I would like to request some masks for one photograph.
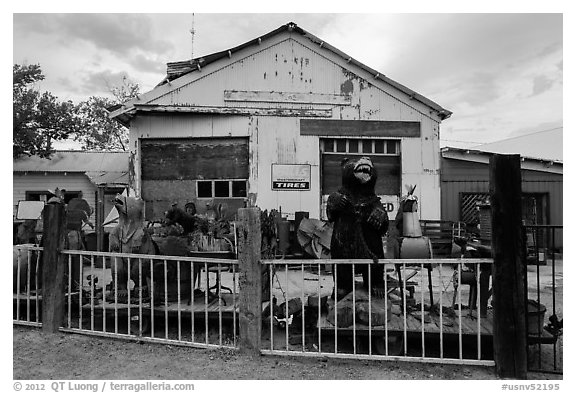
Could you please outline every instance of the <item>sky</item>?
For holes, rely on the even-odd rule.
[[[288,22],[292,22],[359,61],[432,100],[454,114],[441,124],[441,146],[468,147],[563,126],[563,15],[559,13],[501,14],[463,13],[405,14],[377,13],[324,14],[320,13],[274,14],[249,13],[235,14],[193,12],[174,14],[146,13],[27,13],[13,13],[13,62],[17,64],[40,64],[46,79],[36,86],[41,90],[48,90],[62,100],[82,101],[93,95],[109,96],[110,87],[119,85],[124,77],[140,85],[142,93],[150,90],[165,77],[167,62],[186,60],[230,48],[260,36]],[[195,31],[193,48],[190,31],[193,20]]]

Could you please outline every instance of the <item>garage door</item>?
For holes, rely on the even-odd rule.
[[[401,190],[401,167],[400,140],[390,139],[366,139],[344,138],[322,138],[320,142],[322,161],[322,217],[326,220],[325,207],[328,195],[341,187],[341,163],[344,158],[358,158],[364,156],[370,157],[378,173],[378,178],[375,189],[376,194],[381,197],[383,203],[389,212],[389,216],[394,217],[398,202],[398,198]]]
[[[146,220],[158,220],[164,217],[164,212],[175,202],[182,207],[188,202],[195,201],[199,214],[204,210],[207,202],[213,200],[217,203],[226,203],[230,212],[235,212],[237,208],[244,206],[247,195],[247,182],[249,171],[248,138],[195,138],[193,139],[143,139],[141,145],[141,194],[146,203]]]

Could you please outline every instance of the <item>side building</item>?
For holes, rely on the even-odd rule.
[[[75,197],[81,192],[88,203],[95,211],[95,215],[90,218],[96,226],[97,232],[101,231],[104,218],[109,214],[113,207],[112,199],[118,193],[122,193],[128,184],[128,152],[76,151],[69,151],[56,151],[49,159],[36,156],[18,158],[13,161],[13,215],[15,219],[19,201],[46,201],[50,190],[57,188],[66,190],[64,197],[66,202]],[[98,243],[101,243],[102,232],[100,232]]]
[[[442,203],[442,220],[464,222],[470,227],[475,227],[479,222],[477,204],[487,201],[489,194],[489,160],[492,152],[477,150],[446,147],[441,150],[442,158],[441,185]],[[522,156],[521,161],[522,187],[522,211],[524,223],[528,225],[563,225],[563,162],[559,160],[530,158]],[[556,238],[556,247],[561,249],[563,245],[562,235]]]

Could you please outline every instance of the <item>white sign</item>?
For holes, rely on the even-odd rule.
[[[379,195],[380,199],[385,211],[388,213],[388,217],[390,222],[394,221],[399,208],[399,197],[396,195]]]
[[[387,212],[389,220],[391,223],[394,221],[399,208],[399,199],[398,195],[378,195],[385,211]],[[327,202],[329,195],[323,195],[322,198],[321,215],[321,219],[327,220],[326,208]]]
[[[272,190],[280,190],[284,191],[291,190],[297,191],[310,190],[311,168],[310,164],[272,164]]]
[[[18,201],[18,208],[17,212],[16,219],[32,220],[36,219],[40,219],[44,206],[45,205],[43,201]]]

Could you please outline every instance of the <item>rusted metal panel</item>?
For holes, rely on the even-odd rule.
[[[289,92],[261,91],[242,91],[224,90],[224,101],[252,102],[290,103],[317,104],[350,105],[351,99],[349,95],[341,94],[325,94],[311,93]]]
[[[231,138],[223,139],[214,138],[210,139],[194,139],[184,140],[178,139],[156,140],[144,140],[141,147],[142,163],[142,181],[149,180],[181,180],[210,179],[246,179],[248,175],[248,141],[243,138]]]
[[[420,137],[420,122],[408,121],[385,121],[337,120],[324,120],[302,119],[300,123],[300,131],[301,135],[336,136],[365,136],[372,137],[376,136],[385,137]]]

